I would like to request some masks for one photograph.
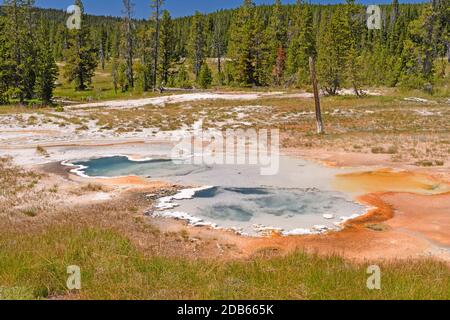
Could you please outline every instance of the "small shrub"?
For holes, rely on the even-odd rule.
[[[77,128],[76,130],[79,131],[83,131],[90,130],[88,129],[90,128],[85,125],[82,126]]]
[[[425,167],[442,166],[444,166],[444,161],[438,160],[433,161],[429,160],[423,160],[415,163],[416,166]]]
[[[367,225],[366,228],[374,231],[380,232],[388,230],[388,227],[386,225],[382,224],[370,224],[372,225]]]
[[[384,148],[382,147],[373,147],[371,150],[372,153],[375,154],[383,154],[384,152]]]
[[[391,146],[387,149],[386,149],[383,147],[373,147],[371,150],[373,154],[397,154],[398,152],[398,148],[395,146]]]
[[[41,146],[37,146],[36,151],[39,155],[46,157],[50,156],[49,155],[46,149]]]
[[[32,207],[28,208],[27,208],[21,211],[21,213],[29,217],[36,217],[38,213],[38,210],[36,208]]]
[[[397,154],[398,152],[398,148],[395,146],[390,146],[386,152],[388,154]]]
[[[104,191],[104,187],[98,184],[93,184],[89,183],[88,185],[81,187],[82,191],[89,192],[97,192]]]
[[[198,81],[199,85],[204,89],[206,89],[210,87],[212,83],[212,74],[210,69],[206,63],[205,62],[201,68]]]

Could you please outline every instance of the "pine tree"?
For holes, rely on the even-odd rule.
[[[153,88],[154,83],[153,79],[154,69],[154,55],[156,46],[154,42],[155,37],[154,32],[152,25],[145,25],[137,30],[137,43],[141,44],[137,47],[137,55],[138,55],[143,68],[144,76],[142,87],[143,91],[148,91]]]
[[[206,89],[210,87],[212,83],[212,74],[210,69],[206,63],[204,63],[201,68],[198,79],[198,82],[201,87],[201,88]]]
[[[140,88],[138,89],[143,90],[144,86],[145,78],[145,68],[141,61],[139,60],[137,60],[134,64],[134,76],[135,88]]]
[[[55,61],[51,44],[48,37],[49,29],[48,23],[43,19],[41,19],[38,40],[38,55],[36,69],[36,92],[38,96],[44,104],[50,104],[52,101],[54,88],[58,73],[58,68]]]
[[[153,67],[152,78],[152,83],[153,91],[156,91],[157,87],[158,75],[158,61],[159,57],[160,35],[160,26],[161,8],[163,4],[163,0],[153,0],[151,5],[152,9],[152,21],[154,25],[154,36],[153,38],[154,48],[152,52],[153,54],[153,62],[152,69]]]
[[[190,60],[196,79],[198,79],[202,65],[204,64],[205,56],[205,45],[204,24],[203,17],[200,12],[197,11],[194,16],[193,19],[190,32],[189,51]]]
[[[239,9],[233,20],[232,26],[230,32],[229,55],[232,60],[232,73],[228,72],[227,77],[242,86],[250,86],[254,85],[258,86],[267,84],[269,81],[270,74],[274,65],[270,65],[270,48],[268,39],[267,24],[267,19],[265,19],[263,10],[255,7],[254,3],[250,0],[244,0],[243,4]]]
[[[253,38],[253,44],[250,51],[253,66],[254,64],[253,85],[260,86],[272,84],[271,73],[273,76],[276,66],[270,64],[270,47],[268,35],[266,31],[266,24],[264,20],[260,18],[257,10],[255,10],[252,20],[250,23],[253,31],[252,40]],[[279,73],[274,75],[281,80],[284,69],[285,59],[284,50],[280,50],[280,54],[276,58],[275,63],[280,65]]]
[[[22,53],[23,55],[22,60],[23,64],[22,65],[21,72],[23,80],[23,91],[25,99],[32,99],[34,96],[34,89],[36,81],[37,48],[36,43],[36,39],[35,32],[36,26],[35,15],[33,9],[34,4],[34,0],[24,0],[24,36],[22,39],[21,43],[17,44],[22,46]]]
[[[120,56],[120,50],[121,34],[121,30],[120,25],[116,25],[118,26],[115,26],[113,34],[111,36],[111,56],[117,58],[121,57]]]
[[[299,0],[296,5],[295,12],[295,19],[293,25],[292,40],[288,52],[287,70],[291,78],[295,79],[294,83],[301,85],[305,85],[310,83],[309,64],[309,56],[316,56],[316,52],[315,37],[313,29],[313,16],[311,6]]]
[[[441,0],[436,2],[434,10],[436,13],[436,28],[437,54],[441,59],[441,67],[440,76],[444,77],[446,73],[446,62],[450,63],[450,0]]]
[[[7,39],[13,44],[10,48],[10,58],[9,62],[12,69],[11,77],[9,80],[10,89],[8,90],[9,94],[12,98],[18,98],[21,104],[25,102],[25,82],[26,64],[23,44],[26,33],[26,28],[24,24],[26,13],[24,9],[27,3],[25,0],[4,0],[4,7],[6,16],[5,31]]]
[[[439,41],[440,33],[439,19],[441,6],[440,6],[441,0],[433,0],[431,6],[430,10],[425,10],[424,15],[424,30],[425,34],[424,41],[424,48],[423,75],[426,80],[431,84],[434,80],[435,64],[435,60],[437,57],[437,53]],[[448,6],[446,10],[449,10]]]
[[[127,91],[129,89],[128,87],[127,68],[128,67],[126,63],[124,62],[123,62],[118,65],[117,76],[117,81],[121,89],[122,93]]]
[[[70,82],[74,82],[76,90],[81,91],[86,90],[91,83],[97,66],[96,49],[91,46],[88,26],[84,22],[84,7],[81,0],[76,0],[76,4],[81,8],[81,29],[74,29],[69,31],[68,47],[65,51],[66,64],[64,67],[64,77]]]
[[[402,86],[414,88],[423,88],[428,87],[434,82],[435,63],[435,59],[437,55],[436,20],[436,7],[433,5],[427,5],[418,18],[410,22],[408,27],[409,33],[403,44],[403,51],[401,56],[402,62],[401,72],[399,81]]]
[[[354,90],[355,94],[359,97],[361,94],[360,89],[363,79],[362,69],[363,71],[363,63],[361,55],[360,40],[360,33],[362,23],[358,18],[359,10],[355,3],[355,0],[346,0],[346,13],[347,21],[346,21],[348,33],[347,34],[348,38],[347,43],[349,45],[346,52],[346,76],[348,81]]]
[[[64,76],[75,85],[77,91],[88,88],[98,60],[102,69],[110,59],[116,60],[111,83],[117,88],[129,89],[133,86],[146,91],[158,84],[190,86],[189,78],[183,75],[188,67],[199,77],[207,57],[214,57],[217,62],[216,83],[241,86],[286,85],[306,86],[310,84],[308,57],[316,57],[319,82],[323,89],[333,94],[344,86],[353,87],[359,94],[363,85],[400,85],[431,90],[434,83],[441,84],[439,77],[445,77],[450,56],[449,13],[449,0],[433,0],[428,4],[399,4],[399,0],[393,0],[391,5],[382,7],[382,30],[368,30],[365,25],[363,8],[350,0],[345,5],[313,6],[299,0],[296,6],[284,6],[277,0],[274,6],[255,6],[252,0],[244,0],[239,10],[222,10],[208,15],[171,19],[170,15],[162,10],[162,0],[151,0],[153,13],[151,21],[136,20],[127,14],[123,18],[83,16],[81,30],[70,30],[65,27],[66,14],[55,11],[45,11],[45,17],[48,22],[48,42],[55,60],[65,62]],[[39,92],[42,55],[47,56],[40,49],[40,30],[37,19],[39,11],[33,8],[34,0],[5,0],[0,17],[0,101],[4,103],[8,101],[24,103],[43,94]],[[124,0],[129,5],[133,0]]]
[[[184,65],[183,63],[178,71],[178,73],[176,79],[176,85],[181,88],[187,88],[191,87],[190,79],[189,78],[189,74]]]
[[[232,28],[230,34],[229,54],[233,62],[233,79],[240,85],[246,86],[255,84],[255,73],[254,58],[252,52],[254,44],[254,11],[255,9],[252,0],[244,0],[244,4],[240,7],[232,24]]]
[[[284,75],[286,58],[287,36],[287,27],[282,5],[280,0],[276,0],[274,5],[273,12],[271,13],[268,31],[269,35],[270,42],[269,46],[270,50],[269,59],[270,59],[269,64],[272,70],[271,70],[273,78],[272,82],[277,86],[281,85],[282,80]]]
[[[383,84],[391,86],[396,86],[399,80],[402,65],[400,57],[403,50],[403,44],[407,27],[405,23],[405,17],[400,14],[400,8],[398,0],[393,0],[392,5],[389,34],[387,46],[388,48],[388,52],[383,50],[382,58],[384,63],[391,66],[391,68],[382,68],[378,69],[386,72],[380,72],[386,81],[379,81],[378,84]],[[373,57],[368,57],[372,59],[375,57],[380,56],[379,52],[375,52]],[[376,44],[381,45],[378,40]],[[378,63],[379,67],[382,63]]]
[[[14,94],[14,89],[13,85],[15,74],[15,61],[12,55],[13,49],[13,44],[7,33],[7,25],[6,18],[0,15],[0,103],[9,103],[12,95]]]
[[[160,51],[159,66],[158,66],[160,77],[162,82],[167,85],[169,81],[170,71],[172,64],[174,60],[174,40],[173,27],[172,20],[170,14],[167,10],[164,10],[162,16],[161,20],[160,41]]]
[[[222,59],[225,50],[226,44],[225,36],[226,31],[222,21],[218,18],[216,18],[213,23],[214,23],[213,32],[213,42],[212,46],[213,46],[214,55],[217,60],[217,70],[219,81],[219,85],[221,85],[223,80]]]
[[[319,83],[328,94],[336,94],[338,89],[343,85],[345,78],[345,73],[348,59],[347,56],[348,49],[350,46],[350,33],[345,6],[339,5],[334,12],[332,12],[330,20],[323,22],[323,27],[320,33],[318,44],[318,57],[317,64]],[[325,20],[328,18],[324,17]]]

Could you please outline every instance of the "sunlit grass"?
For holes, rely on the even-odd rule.
[[[117,92],[115,92],[111,74],[112,70],[112,66],[111,63],[107,63],[104,70],[98,67],[92,81],[92,83],[89,89],[84,91],[76,91],[74,85],[68,82],[63,75],[63,63],[58,63],[60,70],[58,80],[58,85],[54,92],[54,96],[59,99],[66,100],[70,100],[78,102],[98,101],[105,100],[124,99],[142,97],[149,97],[157,95],[156,93],[148,92],[143,92],[141,89],[137,88],[133,91],[126,92],[122,92],[119,87]]]
[[[81,229],[69,226],[49,227],[40,233],[26,235],[10,232],[0,234],[0,288],[12,295],[3,298],[26,298],[43,299],[66,294],[67,266],[76,265],[82,269],[82,289],[75,297],[83,299],[450,299],[450,269],[445,264],[429,261],[415,262],[409,261],[381,263],[382,277],[382,290],[368,290],[366,286],[368,264],[352,264],[336,256],[324,257],[299,252],[283,257],[257,257],[244,261],[232,261],[192,260],[146,255],[138,250],[125,238],[111,230],[86,227]]]

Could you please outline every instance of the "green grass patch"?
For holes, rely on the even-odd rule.
[[[157,94],[150,92],[144,92],[138,88],[131,92],[123,92],[119,89],[116,94],[111,75],[112,71],[112,67],[111,63],[107,63],[104,70],[98,67],[94,76],[92,79],[92,84],[88,90],[80,91],[75,91],[75,86],[66,80],[63,75],[63,67],[64,63],[59,63],[59,74],[58,81],[59,85],[54,89],[54,96],[66,100],[86,102],[94,101],[138,98],[151,97]]]
[[[450,299],[450,270],[447,265],[431,261],[416,262],[410,261],[381,263],[382,277],[382,290],[371,291],[366,288],[366,270],[369,264],[352,264],[336,256],[326,258],[300,252],[282,257],[258,256],[250,260],[225,262],[205,260],[192,261],[187,259],[146,256],[132,245],[130,241],[113,231],[93,228],[79,228],[67,226],[49,228],[36,234],[2,233],[0,239],[0,299],[42,299],[66,294],[67,267],[71,265],[80,266],[82,275],[82,288],[78,295],[82,299]]]

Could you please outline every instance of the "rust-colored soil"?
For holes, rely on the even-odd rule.
[[[366,215],[350,222],[345,230],[341,232],[320,235],[291,237],[284,238],[280,237],[257,239],[242,238],[238,243],[246,254],[250,255],[265,248],[277,248],[285,252],[301,249],[322,254],[338,254],[350,259],[359,261],[372,260],[417,258],[433,256],[444,261],[450,262],[450,194],[428,196],[403,193],[399,194],[391,193],[373,194],[364,196],[360,200],[378,207]],[[384,227],[380,230],[370,229],[374,226]]]
[[[163,187],[167,185],[166,183],[153,181],[140,177],[136,176],[128,176],[124,177],[113,178],[97,179],[92,179],[97,183],[99,183],[104,185],[115,186],[124,186],[147,187]]]

